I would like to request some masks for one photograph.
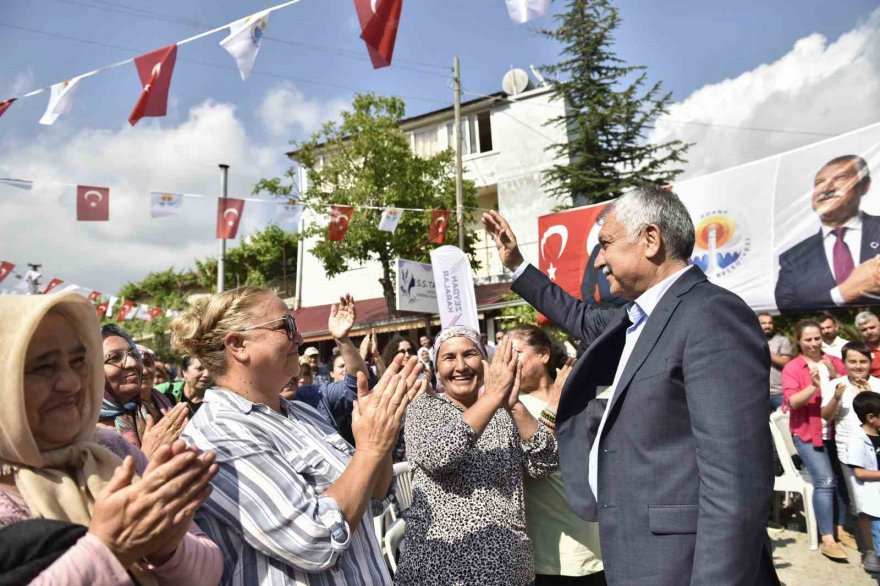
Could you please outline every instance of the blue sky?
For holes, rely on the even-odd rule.
[[[72,223],[70,193],[57,187],[26,196],[0,186],[0,258],[21,264],[40,258],[46,274],[88,287],[113,289],[152,270],[189,266],[194,258],[214,253],[212,208],[194,206],[198,219],[141,220],[151,190],[216,193],[218,162],[231,164],[231,195],[246,195],[258,178],[283,172],[288,139],[304,137],[347,104],[356,89],[405,96],[410,116],[451,104],[450,70],[453,54],[461,57],[464,88],[475,93],[496,92],[507,69],[555,62],[559,48],[533,31],[554,24],[549,16],[523,27],[511,23],[503,0],[405,0],[393,66],[373,71],[362,43],[352,0],[304,0],[271,15],[267,32],[265,41],[250,80],[242,82],[231,58],[217,45],[224,32],[181,47],[172,83],[168,117],[143,120],[132,130],[126,120],[141,91],[133,63],[86,80],[78,90],[73,111],[49,128],[38,124],[49,94],[18,101],[0,119],[0,175],[113,186],[112,222],[99,226]],[[658,127],[658,137],[700,141],[688,172],[705,172],[817,140],[819,135],[797,134],[798,130],[835,134],[880,119],[880,42],[876,0],[823,1],[819,0],[740,0],[736,2],[619,0],[622,21],[615,48],[621,59],[648,67],[649,80],[661,80],[677,102],[674,114]],[[86,71],[146,52],[276,4],[268,1],[0,0],[0,99],[75,76]],[[832,84],[841,91],[865,95],[831,116],[817,89]],[[780,95],[794,95],[805,107],[770,108]],[[732,130],[727,125],[794,130],[795,134]],[[246,209],[245,233],[260,226],[253,208]],[[798,78],[799,72],[827,62],[805,85]],[[848,77],[841,74],[841,60],[854,64]],[[842,104],[840,96],[828,94],[829,103]],[[683,124],[691,119],[704,122],[700,128]]]

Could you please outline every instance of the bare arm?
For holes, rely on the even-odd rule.
[[[847,385],[839,384],[836,388],[834,394],[827,404],[823,405],[821,409],[821,417],[827,421],[831,421],[836,417],[840,404],[840,398],[845,390]]]
[[[864,468],[858,467],[853,467],[853,471],[854,475],[858,480],[867,481],[880,481],[880,471],[874,470],[869,470]]]
[[[350,294],[340,297],[340,303],[332,305],[328,321],[328,330],[335,340],[345,364],[346,371],[354,377],[359,372],[369,375],[363,358],[349,338],[349,334],[356,320],[356,311],[353,299]]]
[[[779,354],[770,353],[771,362],[773,366],[775,366],[780,369],[786,365],[793,358],[789,355]]]

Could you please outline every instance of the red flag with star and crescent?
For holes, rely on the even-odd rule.
[[[16,99],[17,98],[11,98],[13,99],[8,99],[4,101],[0,101],[0,116],[2,116],[9,108]]]
[[[60,285],[63,281],[54,277],[47,285],[42,292],[43,294],[47,294]]]
[[[331,208],[330,219],[328,229],[328,236],[330,241],[339,241],[343,240],[347,232],[354,208],[352,206],[334,205]]]
[[[450,214],[449,210],[444,210],[433,210],[432,212],[428,235],[430,241],[434,243],[441,244],[444,242],[445,236],[448,226],[448,221]]]
[[[126,300],[122,305],[116,316],[115,320],[118,322],[121,322],[127,319],[128,315],[131,310],[135,305],[135,302],[130,300]]]
[[[231,198],[220,198],[218,201],[216,235],[216,239],[234,239],[237,233],[245,201],[241,199]]]
[[[600,226],[598,219],[606,204],[596,204],[538,217],[538,245],[539,261],[538,268],[565,291],[578,299],[582,299],[586,296],[592,297],[597,303],[602,301],[603,287],[607,290],[607,281],[593,266],[599,247],[598,234]],[[539,323],[549,323],[544,316],[539,315]]]
[[[103,187],[77,185],[77,221],[109,221],[109,188]]]
[[[166,115],[168,95],[174,67],[176,61],[177,45],[173,44],[134,59],[142,86],[142,92],[129,117],[129,122],[133,126],[143,117],[161,117]]]
[[[94,290],[88,295],[87,299],[93,303],[97,301],[101,298],[102,294],[100,291]]]
[[[362,30],[361,37],[367,46],[374,70],[391,65],[402,8],[403,0],[355,0],[355,5]]]
[[[96,307],[96,313],[100,322],[105,316],[109,303],[105,301],[106,302],[99,303]]]
[[[148,315],[151,320],[163,314],[164,310],[162,308],[158,307],[153,307],[153,308],[149,310]]]
[[[11,274],[15,266],[14,264],[6,261],[0,261],[0,283],[7,277]]]

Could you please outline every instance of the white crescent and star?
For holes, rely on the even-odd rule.
[[[377,9],[377,4],[378,0],[370,0],[370,4],[372,12],[375,14]]]
[[[549,238],[554,235],[559,236],[561,240],[561,244],[559,252],[557,256],[557,260],[561,257],[566,247],[568,239],[568,231],[566,227],[562,225],[554,225],[547,229],[542,236],[540,244],[540,251],[542,258],[546,258],[545,246]],[[557,268],[551,261],[549,264],[547,273],[551,281],[555,281]]]
[[[224,211],[223,215],[227,220],[228,225],[232,226],[235,222],[239,214],[238,210],[234,208],[229,208]],[[229,218],[230,211],[234,217],[233,218]]]
[[[93,190],[89,190],[84,193],[83,198],[88,203],[90,207],[97,207],[98,203],[103,202],[103,194],[99,191]],[[95,201],[88,200],[90,195],[96,195],[98,199]]]

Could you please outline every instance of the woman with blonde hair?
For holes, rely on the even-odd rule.
[[[396,360],[372,392],[368,391],[366,377],[360,372],[352,428],[358,447],[356,453],[319,412],[304,403],[282,399],[280,389],[299,373],[299,347],[302,342],[292,312],[278,296],[267,288],[243,287],[202,299],[171,323],[172,344],[183,353],[197,357],[210,371],[217,385],[205,393],[203,405],[180,436],[189,444],[216,451],[220,470],[213,483],[215,490],[198,518],[202,527],[220,544],[226,564],[222,584],[248,585],[267,584],[388,584],[390,578],[372,527],[371,501],[388,500],[392,478],[390,453],[409,399],[425,385],[416,382],[420,370],[414,357],[404,367],[402,357]]]
[[[4,406],[0,413],[0,525],[5,527],[0,547],[4,578],[15,577],[12,583],[56,584],[130,584],[132,578],[140,584],[216,584],[222,570],[218,547],[194,528],[190,520],[211,491],[209,482],[216,472],[212,454],[185,448],[182,442],[157,449],[149,465],[141,452],[121,439],[115,431],[96,428],[104,390],[101,337],[93,305],[78,294],[0,297],[0,395]],[[75,537],[59,547],[59,531]]]

